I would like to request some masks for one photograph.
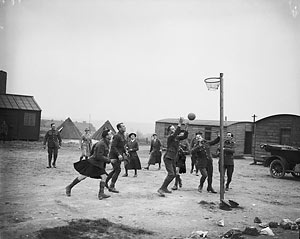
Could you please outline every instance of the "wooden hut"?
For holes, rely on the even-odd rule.
[[[252,150],[253,130],[253,123],[251,122],[241,122],[243,121],[239,122],[233,123],[227,126],[227,132],[229,132],[233,133],[234,137],[233,139],[235,143],[235,156],[248,155],[252,155]]]
[[[40,129],[41,113],[41,109],[35,100],[33,96],[24,95],[6,94],[0,94],[0,122],[1,124],[4,120],[8,126],[8,131],[7,140],[26,140],[35,141],[39,140]]]
[[[284,114],[277,114],[279,115],[274,115],[258,120],[255,124],[254,139],[254,144],[255,156],[259,158],[263,158],[265,156],[270,154],[259,147],[262,144],[277,144],[293,146],[300,147],[300,115]]]

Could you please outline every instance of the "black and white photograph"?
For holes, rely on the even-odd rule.
[[[137,239],[226,239],[300,239],[300,0],[35,0],[0,0],[0,239],[7,239]]]

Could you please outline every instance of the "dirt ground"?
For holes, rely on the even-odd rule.
[[[0,145],[1,185],[1,210],[0,214],[1,230],[1,239],[22,238],[37,238],[37,231],[44,229],[67,225],[71,220],[84,219],[95,220],[104,218],[111,222],[145,230],[153,232],[153,234],[130,236],[126,238],[186,238],[194,231],[208,231],[208,238],[218,238],[232,228],[244,229],[251,226],[259,227],[254,221],[254,217],[258,217],[264,222],[279,222],[286,217],[293,221],[300,217],[300,181],[288,175],[283,179],[275,179],[270,176],[269,169],[260,165],[249,166],[251,159],[236,159],[233,180],[230,191],[225,193],[225,200],[231,199],[239,203],[240,207],[227,212],[218,208],[220,198],[219,194],[213,194],[205,192],[199,193],[197,189],[201,177],[189,173],[190,167],[190,157],[187,158],[187,167],[188,173],[182,175],[183,187],[164,198],[158,196],[157,192],[166,174],[163,163],[161,170],[157,170],[157,165],[151,166],[149,170],[142,170],[138,172],[138,177],[133,178],[133,171],[129,171],[129,178],[121,177],[123,170],[115,187],[121,192],[117,194],[108,193],[112,196],[100,202],[97,198],[99,181],[88,178],[73,188],[71,197],[65,196],[65,187],[78,175],[73,167],[73,163],[79,160],[80,151],[75,143],[64,144],[60,150],[56,168],[47,169],[47,152],[42,147],[42,142],[26,142],[14,141]],[[244,238],[274,238],[299,239],[299,232],[278,228],[273,230],[275,237],[263,236],[244,236]],[[142,166],[146,166],[149,155],[149,146],[140,146],[139,154]],[[217,165],[217,159],[214,159],[214,169],[213,186],[219,193],[219,175]],[[224,220],[226,226],[222,227],[216,224],[220,219]],[[102,238],[101,235],[89,238]],[[201,205],[200,201],[209,203]],[[112,168],[109,164],[107,172]]]

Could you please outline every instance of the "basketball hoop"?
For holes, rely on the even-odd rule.
[[[214,91],[218,90],[220,83],[220,78],[216,77],[210,77],[212,78],[207,78],[203,81],[205,82],[208,89],[208,90],[213,91]]]

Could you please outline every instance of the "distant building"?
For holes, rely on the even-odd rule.
[[[41,109],[32,96],[21,95],[7,94],[0,94],[0,120],[1,124],[4,120],[8,126],[8,140],[30,140],[35,141],[39,140],[40,129],[41,113]]]
[[[265,156],[270,154],[259,147],[262,144],[277,144],[293,146],[300,147],[300,115],[284,114],[279,114],[277,115],[273,115],[256,121],[255,126],[255,143],[254,147],[256,157],[260,157]]]
[[[234,137],[235,147],[235,154],[236,156],[243,155],[252,155],[252,148],[253,142],[252,144],[253,138],[253,124],[254,123],[245,121],[246,122],[238,122],[228,125],[226,131],[229,132],[233,133]]]
[[[231,131],[234,135],[235,147],[235,156],[250,155],[257,157],[262,157],[268,155],[269,153],[259,147],[262,144],[280,144],[300,147],[300,115],[282,114],[274,115],[262,119],[255,122],[255,125],[251,122],[224,121],[224,134]],[[207,120],[196,120],[190,121],[189,132],[189,137],[188,135],[189,142],[194,137],[196,132],[201,131],[205,139],[210,140],[214,139],[219,133],[219,121]],[[166,147],[167,133],[167,129],[169,125],[177,125],[179,119],[162,119],[155,122],[155,131],[162,143],[164,147]],[[218,146],[218,145],[212,147],[212,152],[214,153]]]
[[[7,73],[3,71],[0,71],[0,122],[1,124],[4,120],[8,126],[8,134],[7,136],[8,140],[33,140],[31,141],[39,140],[40,129],[41,115],[41,109],[35,100],[33,96],[24,95],[8,94],[6,93]]]
[[[227,132],[232,132],[234,135],[235,147],[236,145],[235,151],[235,155],[238,156],[244,155],[246,154],[251,155],[252,151],[252,123],[250,122],[224,121],[224,135]],[[196,132],[202,132],[203,136],[206,140],[211,140],[215,139],[220,132],[220,125],[219,121],[213,120],[194,120],[189,122],[190,124],[188,129],[189,133],[188,140],[190,143],[193,137],[194,138]],[[166,142],[168,134],[167,129],[169,125],[178,125],[178,119],[164,119],[156,121],[155,126],[155,131],[159,138],[162,142],[163,146],[166,147]],[[216,152],[219,145],[214,145],[216,146],[212,146],[212,153]]]

